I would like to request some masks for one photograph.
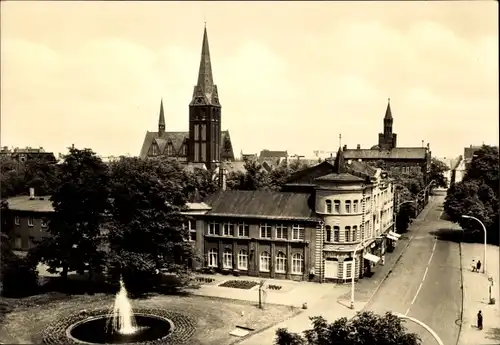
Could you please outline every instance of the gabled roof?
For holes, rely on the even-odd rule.
[[[380,160],[389,159],[416,159],[421,160],[426,159],[427,148],[423,147],[415,147],[411,148],[397,147],[390,150],[370,149],[347,149],[343,151],[345,159],[349,160],[360,159]]]
[[[319,219],[309,205],[311,196],[310,194],[300,193],[261,191],[249,191],[231,190],[229,191],[219,191],[207,197],[203,202],[213,208],[205,215],[214,216],[244,218],[270,219],[279,220],[286,220],[319,221]]]
[[[356,160],[352,160],[348,165],[349,168],[353,170],[366,175],[370,177],[375,177],[377,172],[377,169],[372,166],[371,166],[365,162],[360,162]]]
[[[36,196],[35,199],[30,199],[30,196],[18,196],[12,197],[7,199],[8,207],[9,210],[21,211],[38,212],[54,212],[53,204],[50,200],[50,195],[48,196]]]

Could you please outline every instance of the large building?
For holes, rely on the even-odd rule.
[[[168,156],[189,163],[202,163],[209,169],[215,168],[219,162],[228,161],[234,161],[234,154],[229,131],[222,131],[222,119],[221,112],[222,108],[219,99],[218,91],[213,79],[207,31],[205,27],[203,38],[201,57],[197,83],[194,89],[192,98],[189,104],[189,132],[174,132],[166,131],[166,123],[162,100],[160,104],[158,131],[154,132],[147,131],[140,154],[140,158],[163,156]]]
[[[387,247],[399,238],[393,231],[393,187],[384,172],[357,161],[347,165],[340,150],[334,163],[325,162],[294,174],[282,192],[256,191],[220,191],[208,197],[201,203],[192,205],[187,214],[190,218],[189,229],[196,234],[194,242],[202,261],[197,265],[218,271],[270,278],[302,280],[310,280],[320,282],[345,282],[351,280],[354,273],[356,279],[362,277],[371,270],[385,252]],[[357,252],[353,261],[355,248]]]
[[[0,149],[0,157],[8,157],[13,159],[20,163],[24,163],[30,160],[35,159],[42,159],[49,162],[56,162],[56,158],[52,152],[46,152],[43,147],[35,148],[30,147],[9,149],[9,148],[5,146]]]
[[[349,161],[362,161],[371,163],[375,163],[380,161],[384,163],[387,170],[392,171],[410,173],[414,171],[420,171],[424,174],[424,178],[427,183],[428,175],[430,171],[431,161],[431,153],[429,144],[425,147],[397,147],[397,136],[393,131],[393,119],[391,107],[389,99],[383,121],[384,125],[383,133],[379,133],[378,144],[368,149],[361,149],[359,144],[356,149],[348,149],[347,146],[342,147],[345,159]]]

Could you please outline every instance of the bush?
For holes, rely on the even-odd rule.
[[[24,259],[16,257],[12,257],[9,259],[2,263],[2,287],[1,292],[3,296],[17,298],[33,295],[38,293],[38,274],[35,267],[29,263]]]
[[[219,285],[219,287],[224,287],[242,289],[250,289],[257,285],[258,285],[258,283],[253,281],[237,280],[229,280]]]
[[[270,284],[272,285],[268,285],[268,289],[273,290],[281,290],[282,288],[282,286],[278,285],[274,285]]]

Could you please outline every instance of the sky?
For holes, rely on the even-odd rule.
[[[457,157],[468,145],[499,144],[498,5],[497,1],[388,2],[85,2],[14,1],[1,3],[1,145],[12,147],[43,147],[48,151],[65,153],[71,144],[92,149],[100,155],[138,155],[146,132],[157,130],[160,99],[163,98],[167,131],[188,130],[188,107],[197,78],[204,22],[207,26],[214,77],[222,106],[222,127],[229,130],[235,153],[256,153],[263,149],[280,150],[311,156],[314,150],[336,151],[342,134],[342,146],[368,148],[376,144],[389,97],[399,147],[420,147],[423,141],[429,144],[434,157]]]

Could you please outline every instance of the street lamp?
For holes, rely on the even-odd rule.
[[[353,252],[353,267],[351,273],[351,294],[350,309],[354,309],[355,291],[355,283],[356,263],[356,255],[361,246],[368,241],[376,239],[376,237],[372,237],[367,239],[361,240],[361,241],[355,248]],[[361,268],[361,261],[360,263],[360,270]]]
[[[402,319],[407,319],[416,323],[421,326],[433,336],[433,337],[439,345],[444,345],[443,341],[440,338],[434,330],[427,325],[421,321],[412,317],[398,313],[393,312],[393,314],[397,316]]]
[[[482,221],[475,217],[467,215],[463,215],[460,217],[467,219],[471,219],[475,220],[481,224],[484,234],[484,248],[483,259],[482,272],[485,273],[486,261],[487,241],[487,231],[485,226]]]

